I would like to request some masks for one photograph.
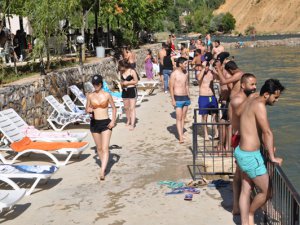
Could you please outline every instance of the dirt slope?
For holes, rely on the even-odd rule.
[[[254,26],[258,33],[296,33],[300,32],[300,0],[226,0],[225,4],[220,7],[219,9],[214,12],[216,14],[230,12],[235,17],[236,21],[236,30],[240,32],[244,32],[246,28],[250,25]]]

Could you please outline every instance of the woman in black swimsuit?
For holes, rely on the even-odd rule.
[[[138,83],[138,79],[136,71],[132,69],[129,63],[123,60],[119,62],[119,69],[121,76],[122,96],[127,119],[126,127],[127,126],[129,126],[129,130],[133,130],[135,126],[135,122],[136,114],[135,108],[137,97],[137,91],[136,84]]]
[[[97,148],[98,155],[101,162],[100,180],[105,180],[105,172],[107,165],[109,157],[109,144],[112,132],[112,128],[115,126],[116,116],[116,108],[113,101],[112,96],[108,93],[103,91],[102,86],[103,88],[103,81],[102,76],[98,75],[94,75],[92,79],[92,83],[95,89],[95,91],[87,96],[86,112],[91,115],[90,130]],[[112,109],[112,118],[110,119],[108,115],[108,106],[110,105]]]

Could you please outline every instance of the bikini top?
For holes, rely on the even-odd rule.
[[[103,101],[102,103],[98,104],[91,104],[91,105],[93,109],[102,108],[107,108],[108,106],[109,100],[105,100],[107,101]]]
[[[121,78],[121,80],[124,81],[130,81],[134,79],[132,75],[128,75],[125,79],[122,75]]]

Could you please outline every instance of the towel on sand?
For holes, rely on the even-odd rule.
[[[86,145],[88,143],[86,142],[34,142],[28,137],[24,137],[22,140],[12,143],[10,146],[14,151],[19,152],[30,149],[36,149],[49,151],[58,150],[64,148],[80,148]]]

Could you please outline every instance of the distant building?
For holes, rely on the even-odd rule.
[[[10,23],[11,27],[9,27],[9,22],[7,17],[5,17],[6,19],[6,27],[10,28],[11,32],[15,34],[17,30],[20,30],[20,17],[17,15],[11,15],[9,19],[10,19]],[[23,17],[23,26],[24,30],[27,34],[32,35],[33,31],[29,21],[27,18],[28,17]]]

